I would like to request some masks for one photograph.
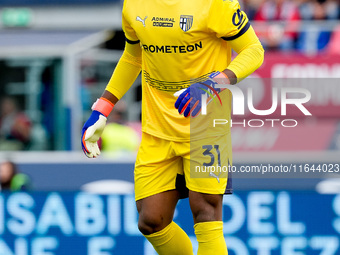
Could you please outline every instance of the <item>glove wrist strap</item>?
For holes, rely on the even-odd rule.
[[[212,79],[219,84],[230,84],[230,80],[228,76],[223,72],[217,72],[219,73],[215,75]]]
[[[105,98],[101,97],[102,98],[97,99],[97,101],[93,104],[91,109],[99,112],[105,116],[105,117],[109,117],[108,116],[112,110],[114,106],[114,104]]]

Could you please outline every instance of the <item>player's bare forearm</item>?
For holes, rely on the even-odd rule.
[[[237,83],[237,78],[234,72],[228,69],[226,69],[222,72],[229,78],[230,84],[232,84],[233,85]]]
[[[102,97],[108,100],[114,104],[114,105],[120,100],[117,97],[110,92],[106,90],[105,90],[102,95],[101,97]]]

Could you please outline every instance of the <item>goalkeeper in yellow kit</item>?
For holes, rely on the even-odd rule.
[[[214,118],[230,119],[231,95],[230,91],[218,88],[218,84],[235,84],[258,68],[263,62],[264,51],[245,13],[241,11],[237,0],[125,0],[122,13],[126,44],[123,54],[102,96],[92,107],[93,113],[82,129],[82,148],[87,157],[97,157],[100,153],[97,142],[105,126],[107,117],[118,100],[125,94],[141,71],[142,73],[142,139],[135,166],[135,193],[139,218],[138,227],[160,255],[194,254],[189,237],[179,226],[172,221],[176,204],[182,196],[179,186],[183,182],[188,190],[189,201],[194,220],[195,233],[199,244],[198,255],[227,255],[227,249],[223,234],[222,213],[222,197],[226,188],[227,176],[212,174],[195,175],[193,169],[202,166],[228,165],[232,163],[231,152],[230,127],[213,128],[210,121]],[[201,113],[202,105],[206,104],[204,94],[209,94],[210,99],[219,103],[209,104],[205,114]],[[237,57],[231,62],[231,48],[238,53]]]

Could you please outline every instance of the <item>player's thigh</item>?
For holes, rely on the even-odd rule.
[[[139,213],[139,219],[138,224],[140,231],[144,234],[151,234],[160,231],[172,222],[175,208],[179,199],[179,192],[176,190],[170,190],[154,195],[144,198],[140,200],[136,201],[137,209]]]
[[[190,151],[189,155],[185,156],[183,160],[184,170],[187,188],[191,191],[207,194],[224,194],[226,189],[227,181],[228,177],[229,163],[231,160],[231,142],[229,136],[220,136],[218,137],[212,137],[190,142]]]
[[[137,157],[134,176],[135,178],[135,195],[136,201],[170,190],[176,189],[176,179],[181,170],[183,174],[183,161],[181,157],[176,156],[173,152],[171,141],[164,140],[147,134],[143,133],[141,145]]]

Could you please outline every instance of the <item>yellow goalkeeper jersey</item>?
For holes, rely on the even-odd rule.
[[[189,141],[193,134],[193,129],[198,135],[207,136],[203,123],[212,123],[213,119],[230,119],[231,94],[227,89],[220,94],[223,104],[219,106],[219,102],[213,102],[208,105],[207,115],[196,117],[194,122],[191,118],[186,118],[178,113],[174,106],[176,99],[173,94],[195,82],[204,80],[212,72],[225,70],[231,61],[231,49],[228,41],[238,38],[248,30],[250,24],[245,13],[240,10],[240,6],[237,0],[125,0],[123,8],[123,28],[128,43],[139,43],[142,48],[142,131],[161,138],[174,141]],[[217,135],[230,132],[229,124],[212,129],[212,134]],[[195,128],[192,127],[195,121]]]

